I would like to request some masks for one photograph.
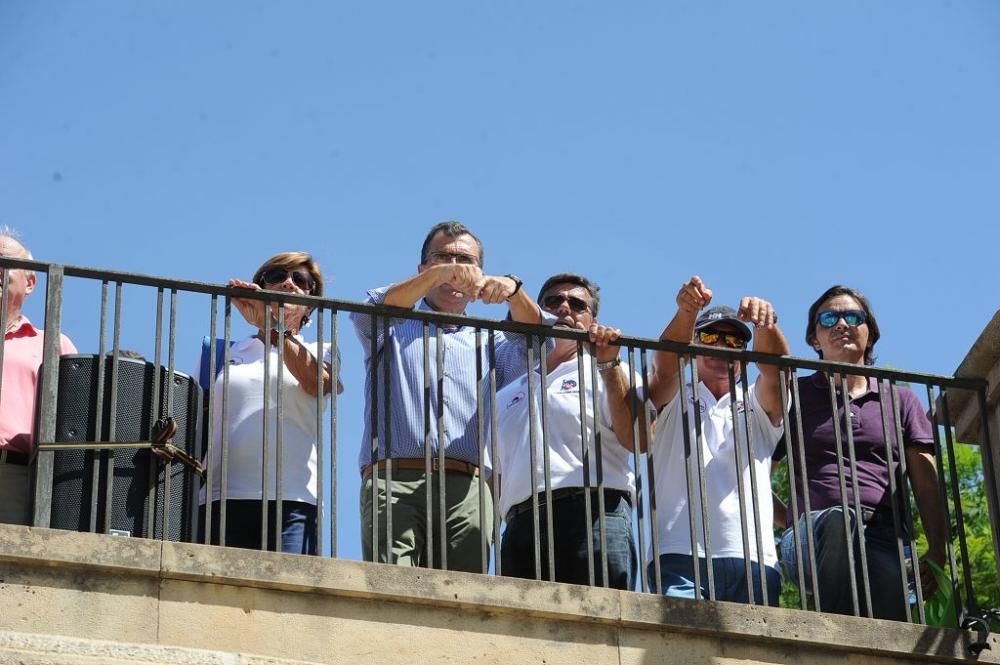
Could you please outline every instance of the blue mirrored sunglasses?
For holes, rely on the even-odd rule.
[[[820,327],[827,328],[833,328],[838,322],[842,318],[849,327],[856,327],[867,322],[867,316],[865,312],[861,310],[849,310],[839,311],[827,310],[817,313],[816,321]]]

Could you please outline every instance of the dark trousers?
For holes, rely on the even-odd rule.
[[[579,494],[554,500],[552,505],[555,573],[555,582],[590,585],[587,549],[587,526],[584,494]],[[615,490],[606,490],[604,519],[606,527],[608,587],[633,591],[637,572],[637,557],[632,525],[632,509],[626,494]],[[528,510],[512,514],[501,541],[500,568],[501,575],[535,579],[534,532],[532,512]],[[604,586],[604,574],[601,567],[600,515],[598,511],[597,494],[594,490],[591,503],[592,517],[591,530],[594,558],[594,585]],[[539,508],[539,520],[541,563],[541,579],[550,580],[548,568],[548,543],[546,521],[547,508],[543,503]]]
[[[751,584],[753,592],[753,600],[747,583],[745,559],[734,557],[712,557],[712,569],[716,600],[774,606],[778,606],[782,576],[777,569],[768,565],[763,566],[767,596],[766,603],[761,585],[761,566],[755,561],[751,561]],[[657,561],[650,562],[647,572],[650,588],[656,592],[656,571],[655,566],[659,566],[664,595],[672,597],[709,599],[707,559],[698,557],[700,586],[696,587],[694,583],[694,560],[690,555],[666,553],[660,555]]]
[[[867,616],[867,604],[864,588],[857,520],[853,509],[848,509],[850,542],[844,528],[844,514],[842,508],[838,506],[811,512],[816,552],[816,562],[821,611],[853,616],[854,610],[850,579],[850,564],[848,556],[848,541],[853,549],[856,582],[860,616]],[[877,524],[865,527],[864,534],[873,617],[906,621],[906,604],[910,601],[908,584],[905,588],[899,560],[895,531],[892,525]],[[783,562],[791,580],[799,586],[794,531],[790,528],[785,531],[781,546]],[[807,591],[813,589],[804,514],[799,520],[801,547],[806,578],[804,584]],[[909,559],[910,549],[908,544],[904,548],[904,556]]]
[[[296,554],[317,554],[317,510],[315,505],[293,501],[282,501],[281,552]],[[226,500],[226,546],[261,550],[261,530],[262,502],[258,500]],[[268,501],[267,551],[275,551],[275,522],[277,501]],[[220,544],[221,501],[213,501],[212,506],[212,544]],[[201,505],[199,542],[204,542],[205,522],[205,506]]]

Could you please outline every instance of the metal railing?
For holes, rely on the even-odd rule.
[[[552,432],[551,400],[541,397],[549,384],[548,356],[556,339],[575,342],[580,431],[572,439],[581,443],[582,498],[588,583],[609,587],[607,490],[625,490],[634,511],[638,562],[637,591],[663,589],[659,513],[673,508],[656,496],[659,444],[654,425],[658,417],[644,400],[651,377],[649,354],[664,350],[677,355],[682,444],[689,539],[687,552],[704,556],[708,576],[695,564],[690,571],[697,598],[716,599],[711,513],[703,453],[703,403],[688,391],[699,389],[698,357],[720,358],[727,363],[740,524],[743,574],[750,602],[778,604],[754,576],[753,565],[766,560],[765,545],[775,532],[759,519],[774,491],[788,491],[797,580],[803,580],[797,606],[823,611],[806,458],[810,437],[803,429],[799,371],[812,369],[825,382],[835,439],[840,516],[845,541],[853,615],[874,616],[865,537],[866,506],[861,504],[853,426],[847,425],[852,402],[846,376],[863,376],[873,382],[880,397],[886,460],[899,469],[889,473],[891,518],[883,516],[894,535],[900,594],[908,621],[927,622],[905,458],[890,441],[905,443],[899,396],[904,383],[925,390],[937,464],[939,499],[945,515],[947,568],[957,600],[955,623],[978,611],[948,408],[951,393],[969,390],[978,401],[981,419],[982,484],[992,516],[1000,516],[996,472],[987,453],[997,442],[989,426],[986,381],[958,378],[629,337],[619,339],[627,360],[633,448],[628,461],[635,488],[610,487],[605,471],[609,443],[601,438],[602,386],[592,346],[583,332],[326,298],[240,290],[212,284],[4,258],[2,318],[6,325],[9,269],[31,269],[46,275],[43,363],[39,373],[33,525],[50,526],[53,513],[53,469],[62,441],[57,437],[60,387],[59,337],[66,281],[86,282],[100,286],[94,385],[98,386],[87,406],[96,457],[114,449],[120,368],[131,360],[123,356],[124,286],[155,292],[152,368],[177,377],[178,295],[208,301],[202,325],[184,327],[184,338],[222,339],[220,356],[214,341],[206,345],[213,398],[205,400],[204,427],[187,450],[199,464],[186,464],[200,480],[204,494],[197,503],[210,506],[218,489],[219,512],[188,510],[198,541],[226,545],[229,492],[232,347],[232,297],[255,299],[278,306],[276,330],[284,334],[283,308],[291,303],[313,306],[320,359],[330,349],[333,390],[312,397],[316,461],[315,491],[317,552],[338,557],[337,521],[357,519],[353,507],[338,513],[336,501],[343,415],[338,410],[337,377],[341,376],[339,313],[354,313],[369,326],[367,389],[369,445],[373,460],[392,460],[402,445],[419,446],[424,478],[423,555],[427,563],[448,570],[448,441],[446,404],[452,385],[446,379],[449,335],[456,327],[470,332],[474,344],[465,350],[475,369],[464,380],[475,404],[469,427],[477,449],[479,570],[503,575],[500,491],[482,461],[500,459],[505,442],[498,439],[498,345],[502,337],[519,341],[528,412],[528,459],[522,459],[530,488],[533,571],[535,579],[558,579],[553,511],[562,489],[553,485],[550,451],[561,433]],[[259,523],[261,549],[282,532],[288,401],[283,345],[277,344],[277,364],[263,363],[260,445],[260,501],[276,503],[273,517],[263,508]],[[750,398],[748,363],[778,366],[787,446],[787,488],[764,486],[752,469],[755,455]],[[400,443],[391,383],[399,370],[375,342],[389,339],[401,321],[419,326],[418,346],[408,350],[419,360],[420,440]],[[395,535],[392,505],[401,481],[390,461],[372,470],[369,500],[374,514],[367,529],[375,560],[393,561]],[[155,435],[159,421],[183,408],[171,387],[157,379],[149,385],[148,441],[135,441],[171,458]],[[115,474],[105,459],[103,485],[93,467],[88,530],[110,533]],[[167,471],[144,505],[150,522],[169,519],[170,502],[151,496],[158,491],[169,497],[172,474]],[[322,363],[316,381],[323,386]],[[7,344],[0,341],[0,363]]]

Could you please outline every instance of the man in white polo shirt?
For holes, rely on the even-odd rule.
[[[736,386],[736,425],[734,429],[728,359],[697,355],[698,385],[693,387],[686,377],[682,394],[677,355],[663,350],[654,354],[649,388],[651,397],[659,412],[655,439],[650,449],[655,475],[656,523],[659,551],[652,559],[647,572],[651,587],[656,588],[657,564],[665,596],[709,598],[707,555],[711,557],[716,600],[777,605],[780,583],[772,527],[772,507],[769,477],[771,456],[782,433],[783,418],[778,366],[760,363],[758,379],[748,389],[748,402],[744,403],[742,387]],[[711,301],[713,293],[696,275],[682,286],[676,298],[678,310],[659,339],[743,350],[753,334],[747,322],[756,326],[755,351],[786,356],[789,351],[771,304],[757,297],[743,297],[738,310],[719,305],[701,312]],[[688,496],[682,395],[687,398],[695,537],[697,541],[699,584],[696,589]],[[743,531],[746,527],[753,592],[752,600],[747,579]],[[703,480],[707,503],[708,542],[705,538],[699,474]],[[763,555],[766,598],[760,584],[758,538]],[[759,516],[755,514],[751,491],[751,472],[757,488]],[[743,368],[737,360],[732,371],[738,382]],[[700,415],[701,440],[696,437],[695,421]],[[742,505],[739,494],[738,477],[745,488]],[[701,467],[695,442],[701,450]]]
[[[494,470],[500,481],[500,512],[507,524],[501,544],[500,571],[503,575],[526,578],[536,577],[532,493],[538,493],[541,566],[542,579],[549,579],[546,501],[541,398],[547,399],[547,441],[550,460],[555,581],[589,585],[588,527],[593,544],[594,584],[602,585],[600,526],[603,517],[607,547],[607,587],[633,589],[636,572],[636,549],[632,531],[632,506],[634,502],[634,476],[628,461],[633,449],[631,381],[612,342],[620,337],[621,331],[598,324],[599,287],[585,277],[564,272],[547,279],[537,300],[544,310],[558,318],[554,325],[588,331],[597,348],[596,359],[599,381],[599,413],[596,420],[600,433],[600,452],[604,491],[604,514],[599,513],[597,463],[598,452],[593,429],[595,420],[590,352],[583,349],[583,377],[578,370],[577,342],[558,338],[546,357],[546,385],[542,393],[540,371],[524,375],[496,394],[498,462]],[[533,428],[536,446],[536,486],[532,488],[530,441]],[[586,439],[582,438],[580,391],[584,391]],[[589,479],[584,478],[583,441],[589,450]],[[529,376],[535,401],[533,424],[528,399]],[[592,518],[588,524],[585,504],[589,485]]]

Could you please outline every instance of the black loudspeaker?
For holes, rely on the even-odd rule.
[[[194,459],[202,459],[201,415],[203,390],[190,376],[176,372],[169,378],[166,369],[142,360],[120,357],[117,374],[116,405],[112,414],[112,358],[106,355],[104,387],[98,387],[98,355],[67,355],[60,358],[55,442],[69,444],[95,443],[94,448],[55,450],[50,527],[80,531],[108,531],[112,534],[190,542],[197,537],[199,474],[178,460],[167,462],[147,448],[99,448],[101,442],[149,442],[152,424],[161,417],[172,416],[178,428],[172,442]],[[99,389],[102,400],[101,432],[96,432],[96,417]],[[154,380],[159,382],[159,404],[153,404]],[[172,410],[167,413],[168,395],[172,393]],[[110,525],[105,524],[106,515],[110,515]],[[110,511],[108,506],[110,482]]]

